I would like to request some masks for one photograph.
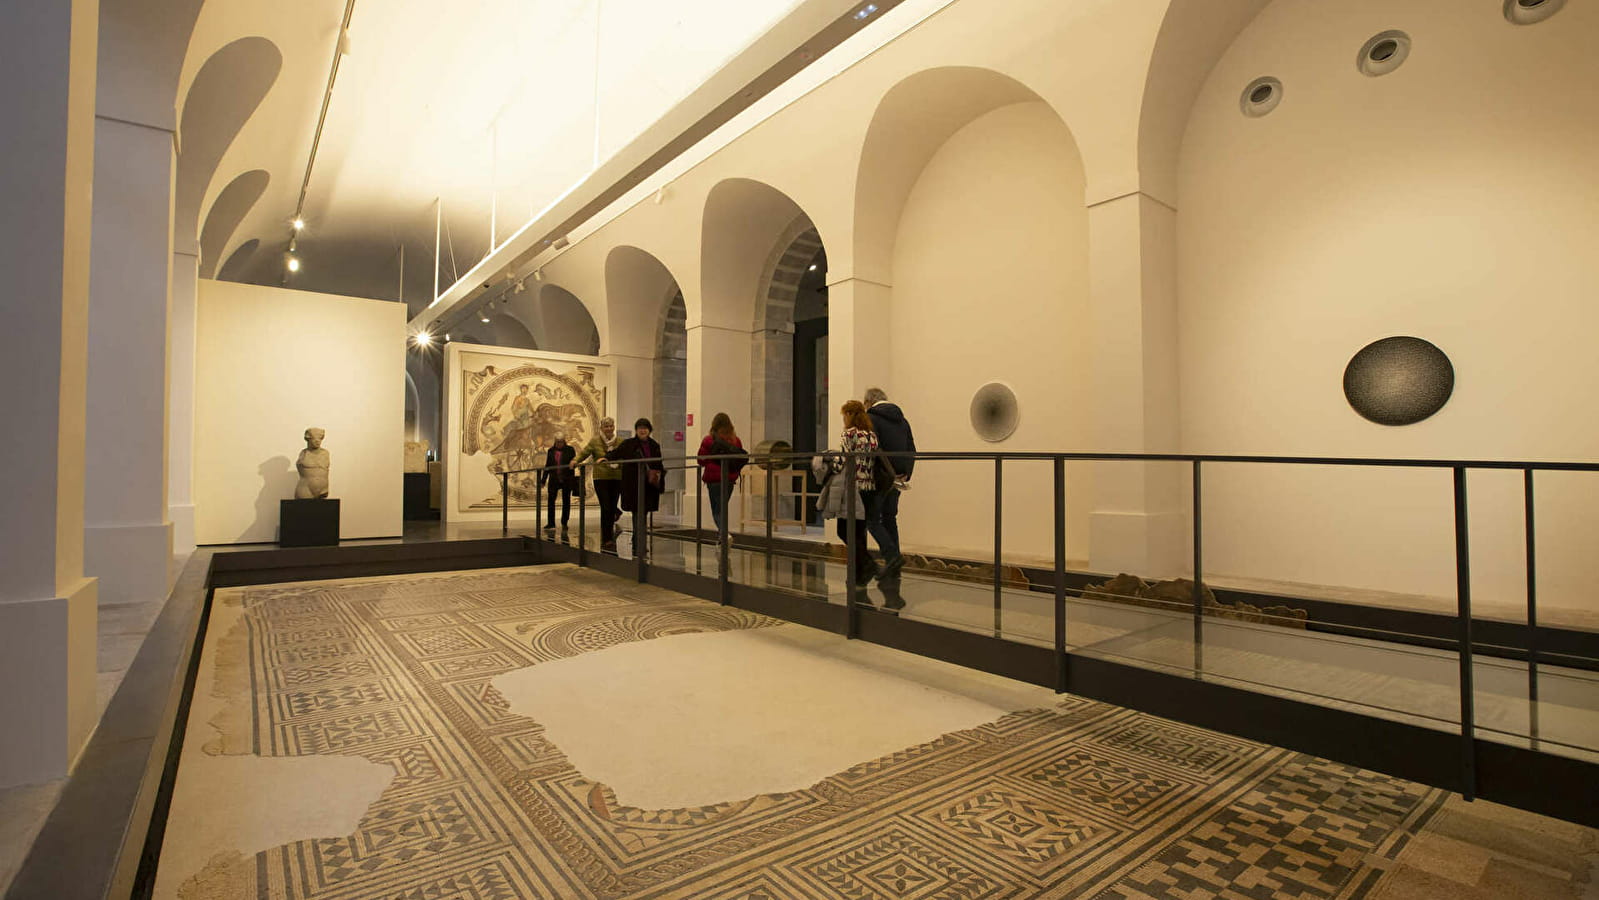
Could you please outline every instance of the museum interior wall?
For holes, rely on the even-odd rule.
[[[1583,407],[1584,386],[1599,383],[1599,359],[1591,350],[1599,232],[1599,117],[1599,58],[1591,51],[1599,14],[1594,4],[1571,4],[1545,25],[1511,27],[1494,9],[1467,15],[1458,4],[1355,2],[1335,6],[1277,1],[1265,8],[1220,60],[1197,98],[1182,147],[1178,228],[1184,450],[1196,452],[1476,459],[1592,459],[1599,448],[1599,424]],[[1454,583],[1449,472],[1217,466],[1206,474],[1207,564],[1215,570],[1277,580],[1448,595]],[[1344,366],[1364,345],[1392,335],[1418,336],[1445,351],[1455,370],[1454,396],[1430,419],[1399,427],[1378,425],[1355,414],[1339,389]],[[1590,588],[1597,572],[1585,538],[1599,528],[1599,480],[1584,473],[1539,473],[1538,477],[1539,607],[1596,609]],[[1478,472],[1469,482],[1474,593],[1482,602],[1519,603],[1524,589],[1521,474]],[[1372,78],[1357,71],[1354,49],[1388,27],[1403,30],[1413,42],[1408,59],[1390,73]],[[1253,78],[1268,74],[1281,79],[1281,105],[1258,119],[1240,115],[1239,93]]]
[[[326,448],[331,452],[330,497],[341,500],[339,537],[349,539],[401,535],[405,389],[405,309],[395,302],[330,296],[270,287],[200,280],[197,330],[195,468],[196,535],[201,545],[276,541],[280,501],[294,497],[298,477],[294,467],[307,427],[326,429]]]
[[[648,255],[683,288],[687,337],[687,411],[700,422],[726,409],[746,436],[774,436],[758,396],[761,336],[771,254],[799,215],[815,225],[828,257],[829,425],[836,430],[836,401],[876,383],[903,403],[927,449],[1068,449],[1475,458],[1587,458],[1595,442],[1566,385],[1591,382],[1591,355],[1579,351],[1577,286],[1591,280],[1591,256],[1576,250],[1596,232],[1592,179],[1582,170],[1593,143],[1594,63],[1578,50],[1596,12],[1563,9],[1561,27],[1513,26],[1495,8],[1470,14],[1443,2],[1316,7],[1283,1],[1230,3],[1195,22],[1180,8],[1018,3],[999,13],[961,1],[784,107],[541,264],[542,277],[586,297],[609,339],[649,355],[663,300],[603,273],[608,254],[622,247]],[[1206,472],[1207,574],[1439,596],[1453,590],[1448,475],[1217,467]],[[1096,570],[1175,575],[1188,569],[1190,483],[1183,465],[1075,464],[1068,475],[1068,557]],[[1403,333],[1434,341],[1454,360],[1456,395],[1435,417],[1408,427],[1380,426],[1357,415],[1341,392],[1343,366],[1367,343]],[[991,551],[991,473],[951,462],[926,469],[901,518],[911,544],[982,557]],[[1522,588],[1519,476],[1473,475],[1472,526],[1485,600],[1514,601]],[[1540,531],[1552,605],[1592,606],[1571,589],[1594,576],[1579,550],[1593,488],[1576,477],[1541,476]],[[1036,500],[1049,475],[1017,463],[1006,469],[1006,549],[1025,559],[1047,554],[1050,509]],[[994,380],[1014,391],[1020,422],[1004,441],[982,441],[968,417],[975,389]],[[1366,39],[1392,27],[1406,31],[1416,49],[1402,67],[1378,77],[1355,67]],[[1280,78],[1288,97],[1267,117],[1244,116],[1239,93],[1262,74]],[[1568,74],[1569,93],[1543,91],[1533,56]],[[621,379],[618,405],[638,402]]]

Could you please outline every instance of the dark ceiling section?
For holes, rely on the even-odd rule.
[[[199,272],[201,277],[212,278],[221,264],[221,254],[241,222],[265,191],[270,181],[270,174],[264,170],[256,169],[240,174],[220,192],[207,215],[200,237],[201,250]]]
[[[198,231],[201,203],[223,155],[274,83],[282,67],[282,54],[272,42],[262,37],[247,37],[232,42],[215,52],[200,68],[184,101],[180,126],[173,236],[182,244]]]

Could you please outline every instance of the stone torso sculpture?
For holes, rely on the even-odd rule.
[[[329,493],[329,479],[330,457],[329,451],[321,447],[326,431],[320,428],[308,428],[303,435],[307,445],[300,453],[296,462],[299,479],[295,492],[295,499],[326,499]]]

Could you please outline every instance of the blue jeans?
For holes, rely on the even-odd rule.
[[[886,563],[893,560],[901,555],[899,532],[897,520],[899,501],[901,492],[891,488],[885,491],[869,492],[873,495],[867,509],[867,524],[869,532],[878,545],[880,553]]]
[[[726,529],[725,519],[726,515],[727,497],[733,489],[733,484],[725,482],[706,482],[713,519],[719,535]]]

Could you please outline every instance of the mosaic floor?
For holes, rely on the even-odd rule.
[[[1064,698],[858,764],[800,790],[693,808],[641,809],[622,806],[609,786],[585,779],[534,720],[514,714],[490,682],[504,673],[629,642],[680,634],[773,627],[775,620],[573,567],[545,567],[218,590],[156,888],[156,898],[507,900],[542,897],[735,898],[1258,898],[1592,897],[1599,842],[1592,831],[1482,803],[1468,804],[1424,786],[1077,698]],[[201,783],[227,757],[238,763],[345,767],[315,791]],[[263,822],[278,807],[300,807],[306,823],[272,831]],[[258,832],[228,844],[229,813]]]

